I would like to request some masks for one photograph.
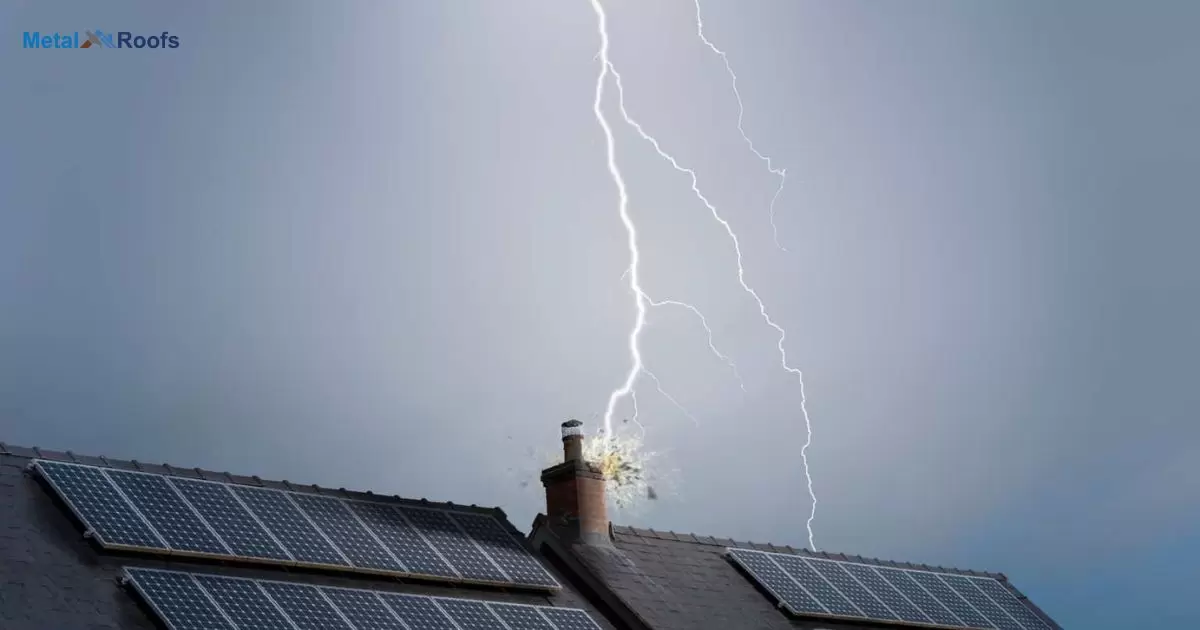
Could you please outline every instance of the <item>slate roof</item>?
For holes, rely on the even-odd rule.
[[[226,562],[103,552],[82,537],[81,527],[43,484],[25,471],[28,463],[37,458],[190,477],[360,499],[449,508],[497,515],[503,524],[523,538],[501,510],[376,495],[370,493],[297,485],[192,468],[183,468],[9,446],[0,441],[0,628],[7,630],[144,630],[161,627],[131,594],[118,586],[118,577],[123,566],[171,569],[389,591],[586,609],[605,630],[614,629],[569,583],[552,565],[546,567],[565,588],[556,594],[542,594],[508,589],[445,585],[388,577],[357,575],[338,575],[279,567],[255,567]]]
[[[996,578],[1027,604],[1031,603],[1000,574],[895,562],[831,553],[813,553],[790,547],[619,526],[611,526],[612,548],[579,544],[566,545],[554,535],[540,516],[530,538],[560,565],[574,568],[566,574],[574,577],[576,589],[594,598],[596,605],[610,609],[614,619],[621,618],[630,627],[651,630],[727,630],[731,629],[792,630],[799,628],[823,628],[843,630],[894,629],[895,625],[791,618],[775,606],[775,602],[723,556],[727,546],[811,556],[901,568],[920,569]],[[1053,629],[1062,629],[1034,606],[1031,606]]]

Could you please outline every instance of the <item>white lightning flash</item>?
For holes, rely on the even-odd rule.
[[[596,82],[593,112],[605,136],[607,168],[617,188],[619,197],[619,215],[627,233],[627,241],[630,257],[630,264],[626,271],[635,299],[636,313],[635,322],[628,339],[628,344],[632,359],[632,365],[622,385],[611,393],[604,413],[604,431],[606,439],[613,440],[613,416],[617,403],[632,392],[636,380],[643,369],[643,362],[639,344],[641,332],[644,328],[649,300],[640,283],[640,254],[637,241],[637,231],[628,211],[628,197],[626,185],[616,160],[614,135],[602,111],[605,82],[612,67],[608,56],[609,42],[607,28],[607,17],[599,0],[590,0],[598,19],[601,44],[597,56],[601,63],[601,70]]]
[[[619,110],[624,121],[644,140],[650,143],[659,156],[670,163],[674,169],[689,176],[692,191],[724,229],[731,240],[736,258],[738,283],[753,298],[765,323],[778,333],[777,347],[783,369],[798,378],[801,401],[800,406],[806,430],[806,440],[800,451],[807,487],[812,503],[812,509],[806,523],[809,548],[816,551],[812,526],[816,511],[817,503],[807,458],[807,451],[812,441],[812,426],[807,412],[802,371],[788,364],[785,347],[786,331],[771,318],[762,300],[757,293],[746,281],[740,242],[734,230],[699,188],[697,175],[693,170],[680,165],[627,111],[621,77],[609,57],[609,39],[607,29],[607,16],[599,0],[589,0],[597,16],[601,46],[597,56],[601,63],[601,70],[597,80],[593,110],[606,138],[608,169],[618,189],[620,199],[619,212],[627,231],[631,262],[628,272],[637,307],[637,317],[629,338],[629,346],[634,363],[622,386],[611,393],[605,415],[605,433],[611,440],[612,414],[617,402],[630,394],[639,374],[645,371],[639,345],[640,335],[645,325],[647,306],[653,304],[641,287],[639,272],[640,255],[638,250],[636,229],[628,213],[628,197],[625,184],[616,161],[613,132],[602,111],[605,80],[611,73],[617,90]]]
[[[771,158],[759,152],[743,128],[743,121],[745,109],[737,85],[737,77],[729,61],[726,53],[714,45],[704,34],[704,26],[701,14],[700,0],[695,0],[696,13],[697,35],[714,53],[720,56],[731,79],[731,85],[738,107],[737,129],[752,152],[765,163],[768,171],[780,179],[779,185],[770,203],[769,210],[769,219],[775,244],[781,251],[788,251],[780,243],[775,218],[775,210],[776,202],[783,190],[786,182],[786,169],[773,167]]]
[[[699,319],[708,336],[708,346],[713,354],[730,366],[744,392],[745,388],[735,365],[729,357],[718,350],[714,344],[712,331],[703,313],[693,305],[677,300],[654,301],[645,293],[640,280],[640,258],[636,227],[628,212],[628,195],[624,180],[616,160],[614,135],[602,109],[605,82],[610,72],[617,76],[608,56],[607,17],[599,0],[591,0],[598,17],[601,46],[596,56],[601,62],[601,71],[597,79],[593,107],[594,113],[605,135],[607,166],[619,193],[619,214],[627,232],[630,263],[622,277],[628,277],[630,288],[635,297],[636,315],[634,326],[629,335],[628,343],[633,363],[622,385],[611,393],[604,413],[604,435],[611,439],[614,434],[613,421],[616,406],[624,397],[634,397],[634,388],[639,376],[645,374],[654,381],[658,392],[695,423],[697,419],[674,397],[664,390],[659,379],[645,368],[640,349],[640,336],[645,327],[648,306],[676,306],[687,309]],[[645,429],[637,418],[635,397],[635,409],[634,420],[644,435]]]

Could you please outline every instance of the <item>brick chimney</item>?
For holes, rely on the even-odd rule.
[[[560,538],[572,543],[577,542],[601,545],[610,545],[609,524],[606,511],[605,482],[603,474],[584,460],[582,422],[572,419],[561,425],[564,454],[564,462],[542,470],[541,480],[546,490],[546,505],[549,525]]]

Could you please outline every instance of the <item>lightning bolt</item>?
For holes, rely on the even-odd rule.
[[[644,368],[640,347],[640,335],[645,326],[647,309],[649,300],[640,283],[640,256],[636,226],[629,215],[628,206],[629,201],[625,182],[616,160],[614,135],[612,129],[603,113],[602,107],[606,80],[612,67],[608,57],[609,43],[607,28],[607,16],[598,0],[590,0],[599,22],[600,46],[597,56],[601,63],[601,70],[596,81],[593,111],[605,137],[607,168],[617,188],[619,197],[618,212],[626,231],[630,262],[627,272],[630,288],[635,297],[636,315],[634,325],[628,337],[628,345],[632,360],[632,365],[622,385],[610,393],[604,416],[604,430],[606,438],[611,439],[614,434],[612,423],[615,407],[620,400],[630,395],[638,376]]]
[[[727,54],[710,41],[704,34],[704,25],[701,13],[700,0],[695,0],[697,33],[700,39],[716,54],[721,57],[727,72],[731,79],[732,90],[738,106],[737,129],[753,154],[765,163],[768,171],[780,179],[779,185],[770,203],[769,210],[769,218],[775,245],[782,251],[788,251],[779,242],[778,229],[775,222],[776,202],[783,190],[786,183],[786,169],[778,169],[772,166],[772,159],[756,149],[754,144],[743,128],[743,122],[745,110],[741,96],[737,86],[737,77],[729,61]]]
[[[708,336],[708,345],[712,353],[731,367],[743,391],[745,387],[735,365],[729,357],[718,350],[713,342],[713,333],[704,315],[693,305],[677,300],[656,301],[651,299],[642,287],[640,273],[640,257],[636,227],[628,211],[629,200],[626,185],[616,160],[614,134],[602,110],[605,83],[610,71],[617,80],[618,90],[620,87],[619,78],[609,59],[608,50],[607,16],[598,0],[591,0],[600,24],[601,48],[595,57],[601,61],[601,70],[596,83],[593,111],[605,135],[607,167],[619,193],[619,215],[627,233],[627,244],[630,255],[630,263],[622,277],[629,279],[629,286],[635,297],[636,318],[628,339],[628,346],[633,361],[622,385],[611,393],[604,413],[604,434],[610,438],[613,434],[613,418],[617,404],[626,397],[631,397],[635,406],[633,420],[644,433],[645,428],[637,418],[635,385],[640,375],[645,374],[654,381],[658,392],[695,423],[695,418],[677,399],[664,390],[659,379],[645,368],[640,348],[640,336],[645,327],[648,307],[653,306],[676,306],[687,309],[699,319]]]
[[[740,240],[732,227],[700,189],[697,175],[693,170],[680,165],[677,159],[663,149],[658,140],[649,134],[627,111],[621,77],[610,59],[606,14],[600,0],[589,0],[598,20],[600,47],[597,57],[602,65],[596,84],[593,111],[606,139],[607,166],[619,193],[619,214],[627,232],[630,263],[627,274],[634,294],[637,314],[628,342],[633,364],[623,384],[611,393],[605,415],[605,434],[612,436],[612,415],[617,403],[631,393],[638,376],[645,371],[639,344],[641,333],[645,326],[647,307],[654,303],[641,287],[636,227],[629,215],[627,188],[616,161],[613,131],[602,111],[605,82],[610,73],[617,90],[619,110],[624,122],[628,125],[677,171],[687,175],[691,181],[691,190],[724,229],[732,243],[736,259],[738,281],[744,291],[753,298],[765,323],[778,334],[777,345],[782,369],[798,378],[801,402],[800,407],[806,430],[806,440],[801,449],[801,457],[812,508],[806,523],[809,548],[816,551],[812,525],[818,507],[806,452],[812,444],[812,427],[807,410],[802,371],[789,364],[785,347],[786,331],[773,320],[758,293],[746,282]],[[755,150],[758,155],[769,161]]]
[[[728,365],[744,394],[746,391],[745,384],[735,363],[727,356],[717,349],[713,340],[713,332],[707,321],[707,319],[696,307],[684,302],[673,300],[662,300],[660,301],[650,300],[650,305],[655,307],[670,306],[677,306],[688,310],[694,314],[700,322],[706,333],[708,345],[711,352],[718,358]]]
[[[699,422],[694,415],[673,396],[665,391],[660,381],[656,375],[648,370],[643,369],[643,373],[651,379],[655,384],[657,392],[671,403],[695,424],[699,426]]]

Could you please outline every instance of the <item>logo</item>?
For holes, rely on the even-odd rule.
[[[126,31],[108,33],[98,30],[85,30],[82,38],[79,32],[43,34],[39,32],[23,32],[23,48],[29,49],[62,48],[109,48],[162,49],[179,47],[179,37],[164,31],[159,34],[145,36]]]
[[[111,48],[115,47],[111,34],[106,34],[102,31],[94,31],[88,30],[85,32],[87,36],[87,40],[79,47],[84,48],[88,48],[94,45],[101,47],[107,47]]]

